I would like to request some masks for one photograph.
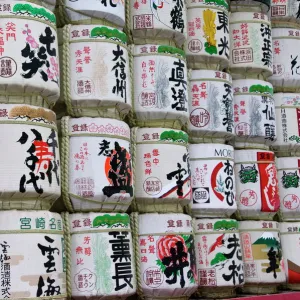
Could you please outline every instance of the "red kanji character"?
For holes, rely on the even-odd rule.
[[[81,258],[77,258],[77,265],[83,265],[83,259]]]
[[[85,236],[84,239],[84,244],[89,244],[90,240],[91,240],[90,236]]]
[[[84,254],[88,256],[92,255],[91,254],[91,249],[92,248],[88,247],[84,249]]]
[[[79,246],[78,246],[75,251],[76,251],[76,254],[83,254],[83,248]]]
[[[140,242],[140,246],[146,246],[146,239],[141,239]]]

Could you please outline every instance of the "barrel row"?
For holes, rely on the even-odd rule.
[[[298,244],[300,223],[283,223],[259,221],[255,222],[244,221],[240,222],[230,219],[211,219],[193,220],[190,216],[183,214],[134,214],[96,213],[60,214],[43,211],[15,211],[5,212],[1,211],[0,251],[2,256],[3,273],[2,294],[17,298],[52,297],[56,299],[66,299],[68,295],[77,298],[96,297],[125,298],[136,293],[147,299],[186,299],[193,294],[217,298],[234,296],[238,287],[245,293],[255,294],[264,293],[274,293],[280,285],[284,284],[293,289],[300,289]]]

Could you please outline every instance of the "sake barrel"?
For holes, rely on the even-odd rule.
[[[236,135],[235,140],[237,148],[243,147],[243,144],[248,143],[257,143],[265,145],[270,145],[276,138],[275,103],[273,97],[273,88],[271,84],[265,81],[253,79],[241,79],[233,81],[234,109],[234,130]]]
[[[194,223],[196,250],[196,256],[199,292],[203,297],[214,298],[214,299],[218,298],[222,299],[235,296],[235,288],[244,285],[244,278],[242,254],[238,229],[238,223],[236,220],[228,219],[195,219]],[[234,275],[231,270],[235,270]]]
[[[197,288],[196,260],[195,253],[195,244],[192,226],[192,220],[190,216],[182,214],[155,214],[142,214],[137,217],[138,227],[137,231],[138,253],[136,257],[140,281],[138,281],[138,293],[146,299],[152,300],[165,299],[179,299],[187,300],[189,297]]]
[[[137,121],[137,125],[141,127],[168,127],[180,129],[183,125],[187,125],[188,121],[188,108],[187,71],[184,51],[180,49],[169,46],[159,45],[148,45],[135,46],[133,50],[134,60],[134,67],[133,71],[134,77],[134,111]]]
[[[272,220],[277,211],[279,210],[280,204],[277,172],[275,164],[275,157],[274,153],[270,151],[258,150],[235,150],[235,164],[236,184],[237,202],[239,217],[242,219],[255,219]]]
[[[272,0],[271,3],[271,14],[272,28],[274,28],[274,26],[279,27],[292,27],[299,23],[300,19],[299,20],[300,14],[300,9],[298,1],[294,0],[286,0],[281,2],[276,0]]]
[[[298,61],[298,54],[297,50],[300,46],[300,30],[293,29],[287,28],[274,28],[272,30],[273,42],[272,40],[273,48],[273,75],[268,79],[273,85],[276,92],[300,92],[300,61]]]
[[[126,211],[129,206],[133,196],[133,180],[131,164],[131,157],[129,149],[130,141],[130,130],[127,124],[121,121],[105,118],[80,118],[72,119],[65,116],[62,120],[62,146],[63,150],[62,153],[64,165],[64,185],[63,196],[66,206],[69,211],[92,211],[111,212],[115,211],[120,212]]]
[[[60,93],[59,80],[60,82],[57,39],[56,28],[56,19],[54,14],[50,11],[40,6],[31,3],[27,3],[19,1],[2,1],[2,7],[0,23],[0,28],[3,33],[0,38],[0,103],[25,103],[40,106],[47,108],[52,107],[59,97]],[[26,19],[22,16],[26,14]]]
[[[128,2],[130,15],[126,22],[127,28],[130,29],[131,34],[134,43],[140,45],[147,44],[150,40],[154,40],[160,43],[160,41],[167,41],[171,44],[175,44],[180,48],[186,40],[187,34],[186,1],[179,0],[177,1],[153,0],[129,0]]]
[[[270,9],[271,4],[271,0],[231,0],[230,3],[230,10],[233,12],[259,12],[268,13]]]
[[[279,190],[280,200],[280,208],[281,218],[285,221],[296,221],[300,220],[299,216],[300,208],[300,195],[299,191],[300,181],[299,173],[300,165],[300,157],[284,157],[282,158],[277,158],[276,163],[278,175]]]
[[[276,153],[277,156],[290,156],[290,152],[300,152],[300,124],[299,120],[300,116],[300,95],[291,93],[275,93],[274,96],[276,117],[277,137],[276,141],[272,144],[272,148]]]
[[[296,222],[290,223],[279,223],[281,239],[282,247],[282,253],[284,261],[284,268],[286,276],[287,282],[287,288],[294,290],[300,290],[300,262],[299,251],[300,227],[300,223]]]
[[[139,212],[182,212],[184,206],[190,204],[191,196],[189,155],[188,150],[188,135],[182,131],[163,128],[134,128],[132,131],[134,166],[135,164],[135,199],[137,206]]]
[[[233,98],[232,81],[231,76],[227,73],[217,71],[205,70],[192,70],[189,88],[189,110],[190,114],[189,123],[189,132],[192,137],[230,138],[233,137],[234,128],[233,119]]]
[[[127,114],[131,107],[131,78],[129,68],[129,57],[127,47],[127,38],[126,34],[114,28],[98,25],[77,25],[73,26],[69,25],[64,28],[64,35],[63,56],[65,57],[63,74],[64,76],[63,85],[64,97],[68,110],[69,114],[75,117],[83,116],[96,117],[122,118]]]
[[[190,156],[191,174],[192,198],[192,215],[196,217],[230,217],[236,210],[235,194],[234,161],[234,150],[232,146],[219,144],[191,144],[189,147]]]
[[[111,0],[104,0],[100,1],[96,0],[89,0],[88,5],[85,0],[58,0],[59,9],[58,11],[60,20],[62,23],[62,25],[71,24],[75,25],[80,24],[97,24],[110,25],[116,26],[122,28],[125,26],[125,1]]]
[[[6,209],[39,209],[48,210],[52,205],[60,196],[60,185],[61,181],[60,174],[60,158],[55,114],[50,110],[39,107],[22,104],[0,104],[0,139],[2,147],[0,147],[1,180],[0,181],[0,204],[1,210]]]
[[[199,69],[207,68],[207,64],[212,69],[221,69],[228,67],[229,61],[229,19],[228,12],[229,6],[226,0],[216,1],[201,1],[187,0],[187,6],[188,30],[187,37],[186,50],[189,67]]]
[[[61,216],[58,214],[45,211],[13,211],[0,211],[0,218],[1,229],[0,238],[1,265],[2,269],[0,276],[2,284],[1,291],[3,299],[7,298],[16,299],[27,299],[40,297],[43,299],[67,299],[66,286],[66,246],[64,242],[63,227]]]
[[[282,256],[282,252],[279,233],[279,223],[270,221],[241,221],[239,225],[240,236],[243,254],[244,267],[245,283],[243,290],[244,293],[255,294],[267,294],[276,293],[278,285],[279,285],[285,282],[285,274]]]
[[[231,48],[230,63],[229,67],[234,79],[246,76],[254,76],[261,75],[265,77],[265,78],[272,75],[272,66],[273,60],[271,27],[268,16],[262,13],[252,12],[239,12],[235,13],[232,13],[230,19],[230,46]]]
[[[136,283],[134,261],[134,255],[132,245],[132,241],[129,216],[126,214],[119,214],[111,213],[107,214],[99,213],[76,213],[69,216],[69,224],[71,235],[71,280],[72,299],[97,299],[101,298],[106,299],[125,299],[136,292]]]

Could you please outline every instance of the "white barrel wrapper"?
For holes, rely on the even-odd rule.
[[[86,213],[84,214],[74,214],[70,215],[69,223],[71,234],[71,272],[72,298],[77,299],[100,299],[125,299],[136,292],[136,283],[134,263],[134,258],[130,225],[130,217],[126,214],[113,214]]]
[[[75,26],[70,26],[66,28],[69,39],[63,42],[69,44],[68,49],[70,59],[65,62],[69,62],[68,67],[69,74],[64,72],[64,82],[68,83],[70,90],[65,96],[65,100],[72,108],[70,112],[75,116],[98,116],[94,111],[103,109],[104,115],[108,108],[117,110],[122,115],[127,114],[131,107],[131,80],[129,68],[129,56],[127,48],[127,38],[126,34],[114,28],[100,25],[79,25]]]
[[[174,213],[183,209],[181,207],[189,204],[191,200],[190,167],[188,149],[188,136],[184,131],[156,128],[140,128],[136,130],[135,177],[135,197],[139,208],[138,212],[156,212],[173,210]],[[164,206],[169,206],[167,210],[162,210]],[[170,154],[173,157],[170,159]]]
[[[276,21],[279,21],[278,24],[279,27],[282,22],[287,22],[284,24],[288,24],[288,22],[295,23],[299,23],[300,21],[300,9],[299,2],[296,0],[287,0],[283,1],[271,0],[271,21],[275,23],[277,26]]]
[[[272,148],[277,152],[278,150],[278,156],[283,155],[284,152],[291,151],[299,152],[300,148],[300,94],[284,93],[275,93],[274,95],[276,116],[277,137],[276,141],[272,144]]]
[[[277,139],[276,137],[275,103],[273,97],[273,88],[271,84],[265,81],[253,79],[242,79],[233,81],[234,105],[234,124],[236,137],[235,140],[238,145],[242,145],[244,143],[258,143],[268,145]]]
[[[69,196],[75,211],[81,210],[82,211],[94,210],[105,211],[126,211],[133,197],[133,190],[131,160],[131,156],[129,151],[130,139],[130,131],[128,125],[124,122],[112,119],[100,118],[78,118],[76,119],[63,119],[65,123],[68,120],[68,135],[63,131],[63,147],[69,143],[69,157],[65,158],[68,162],[69,174],[68,182],[69,186]]]
[[[189,88],[189,110],[190,114],[189,123],[189,130],[192,137],[228,138],[232,136],[234,131],[233,124],[233,98],[232,81],[231,76],[227,73],[217,71],[205,70],[191,71],[191,76]]]
[[[289,28],[273,28],[272,33],[273,41],[272,39],[273,51],[273,74],[268,80],[273,84],[275,91],[282,92],[300,92],[300,62],[298,58],[298,50],[300,46],[300,30],[293,29]]]
[[[67,15],[71,24],[74,23],[81,23],[91,22],[91,19],[103,19],[123,28],[125,24],[125,1],[111,0],[100,0],[102,1],[94,0],[89,0],[88,5],[86,0],[57,0],[63,3],[64,8]]]
[[[235,150],[235,166],[236,182],[237,204],[240,216],[243,219],[272,219],[279,209],[280,204],[277,173],[275,163],[275,157],[273,152],[261,150]]]
[[[270,9],[271,4],[271,0],[231,0],[230,3],[230,8],[231,12],[259,12],[268,13]]]
[[[140,260],[140,266],[141,288],[146,299],[152,299],[152,297],[164,297],[167,299],[174,297],[181,297],[186,300],[197,288],[196,260],[195,253],[195,245],[191,217],[183,214],[144,214],[138,216],[139,220],[139,235],[138,239],[139,245],[139,256],[135,258]],[[172,257],[177,257],[174,269],[172,262]]]
[[[228,10],[229,6],[226,0],[218,1],[201,1],[187,0],[188,36],[186,46],[187,59],[190,67],[195,68],[200,68],[201,64],[216,65],[221,69],[228,67],[230,51],[229,46],[229,21]]]
[[[252,12],[237,12],[231,14],[230,21],[230,45],[231,49],[230,62],[230,69],[234,79],[241,75],[242,76],[251,73],[256,75],[259,74],[266,76],[272,75],[272,64],[273,60],[272,45],[271,25],[268,19],[268,16],[262,13]]]
[[[228,219],[194,219],[195,233],[196,255],[199,290],[204,296],[215,293],[219,290],[230,295],[233,293],[235,288],[244,284],[244,279],[243,264],[240,237],[238,230],[238,223],[236,220]],[[236,272],[233,277],[231,269],[234,267]]]
[[[280,200],[280,210],[281,216],[284,221],[300,221],[300,171],[299,173],[300,165],[300,157],[285,157],[281,158],[277,158],[276,163],[278,175],[278,180]]]
[[[230,217],[236,210],[235,193],[234,160],[234,150],[232,146],[219,144],[191,144],[189,147],[190,156],[192,195],[192,214],[196,217]]]
[[[186,3],[187,2],[182,0],[176,1],[152,0],[129,0],[130,9],[130,20],[126,20],[130,23],[130,28],[132,33],[133,39],[136,44],[142,44],[147,43],[147,40],[154,39],[158,41],[163,39],[175,42],[180,47],[185,42],[187,33]]]
[[[59,68],[58,49],[56,27],[56,19],[54,14],[43,7],[30,3],[11,1],[2,1],[2,7],[0,23],[1,34],[0,41],[0,92],[3,96],[1,102],[5,101],[5,94],[16,96],[22,96],[24,100],[16,98],[13,103],[24,102],[32,103],[33,99],[38,99],[43,104],[43,98],[47,99],[45,106],[53,105],[59,97],[60,93],[60,89],[59,85],[60,81]],[[26,18],[22,17],[26,13]]]
[[[0,211],[0,222],[1,226],[0,239],[1,270],[0,274],[1,284],[1,294],[3,298],[22,299],[30,299],[38,297],[45,299],[67,299],[66,290],[66,250],[64,242],[62,219],[60,215],[46,211]]]
[[[244,266],[245,284],[244,289],[246,293],[259,293],[257,292],[269,293],[276,292],[276,286],[285,282],[285,276],[282,256],[282,252],[279,233],[279,223],[268,221],[244,221],[239,222],[239,226],[241,242],[243,253]]]
[[[300,223],[297,222],[287,223],[284,222],[279,224],[281,237],[283,260],[284,258],[284,268],[286,276],[287,284],[288,288],[295,290],[299,290],[300,284],[300,259],[299,252],[300,244],[299,246],[300,232]]]
[[[182,124],[188,124],[188,95],[187,72],[185,57],[185,53],[180,49],[169,46],[146,44],[148,45],[135,46],[133,50],[134,60],[134,111],[137,118],[138,124],[150,124],[154,122],[161,124],[164,120],[169,121],[178,121]]]
[[[21,104],[0,104],[0,139],[1,143],[0,152],[1,176],[0,187],[0,197],[1,209],[43,209],[48,210],[61,193],[60,162],[59,148],[55,114],[50,110],[38,107]]]

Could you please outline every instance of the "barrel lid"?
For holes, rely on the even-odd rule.
[[[239,163],[255,163],[260,161],[267,162],[274,162],[275,160],[275,156],[273,152],[269,151],[252,149],[250,150],[235,150],[235,154],[234,159],[236,164]]]
[[[298,93],[276,93],[274,94],[275,106],[277,107],[284,106],[299,108],[300,106],[300,94]]]
[[[95,40],[111,42],[120,43],[118,44],[127,45],[128,40],[127,35],[122,31],[112,27],[101,25],[71,25],[69,30],[70,36],[70,41],[77,41],[84,40],[85,43],[88,40]]]
[[[217,144],[190,144],[189,147],[190,159],[196,159],[194,160],[208,158],[215,159],[220,158],[220,160],[225,159],[234,159],[234,149],[233,147],[229,145]]]
[[[118,137],[128,139],[130,139],[130,131],[129,127],[125,122],[114,119],[104,118],[97,118],[83,117],[81,118],[70,118],[68,126],[69,134],[72,134],[73,136],[85,134],[85,135],[94,134],[101,135],[101,134],[105,135],[109,135],[113,137]]]
[[[272,36],[273,40],[281,37],[294,38],[292,39],[299,38],[300,40],[300,30],[295,29],[291,28],[272,28]]]
[[[237,80],[233,80],[233,89],[234,95],[237,94],[247,94],[252,93],[270,96],[273,96],[273,88],[272,84],[266,81],[253,79],[239,79]]]
[[[276,162],[277,170],[287,169],[285,168],[292,170],[296,170],[300,168],[300,157],[283,157],[279,158],[276,158]],[[289,170],[285,170],[287,171]]]
[[[178,48],[172,46],[166,45],[165,45],[164,45],[144,44],[146,45],[138,45],[134,46],[133,50],[133,54],[134,56],[141,55],[162,54],[160,55],[166,54],[174,56],[180,58],[185,59],[186,55],[184,51]]]
[[[279,223],[274,221],[266,221],[257,220],[253,221],[240,221],[239,224],[239,230],[251,232],[251,230],[261,230],[261,234],[263,235],[263,232],[266,231],[278,231],[279,229]]]
[[[130,231],[130,219],[129,215],[125,214],[115,213],[94,213],[80,213],[70,214],[69,221],[70,231],[73,233],[83,233],[87,231],[87,229],[90,233],[97,232],[108,232],[108,228],[111,231],[117,231],[121,229],[125,230]]]
[[[295,233],[299,234],[300,236],[300,222],[282,222],[278,224],[280,225],[279,226],[281,234],[284,233],[290,234],[293,235],[293,239],[295,239]]]
[[[238,221],[231,219],[196,219],[194,220],[195,228],[195,233],[197,232],[201,233],[202,232],[213,232],[218,233],[224,231],[237,231],[238,229]]]
[[[171,234],[169,235],[180,234],[192,234],[193,230],[192,225],[192,219],[189,215],[181,214],[160,214],[155,213],[151,214],[145,214],[139,215],[139,235],[152,235],[161,234],[165,233],[166,235]]]
[[[266,23],[266,22],[270,24],[267,14],[256,12],[232,12],[230,16],[230,19],[229,24],[236,23],[244,23],[259,22]]]
[[[188,144],[188,135],[184,131],[172,129],[160,128],[138,128],[136,132],[136,139],[138,143],[142,143],[144,144],[156,142],[159,143],[168,143],[181,144],[187,146]]]
[[[213,80],[225,80],[231,82],[232,80],[232,78],[230,74],[223,72],[219,71],[207,70],[192,70],[191,73],[191,79],[189,80],[195,81],[199,80],[200,81],[205,80],[209,81],[210,79]]]

